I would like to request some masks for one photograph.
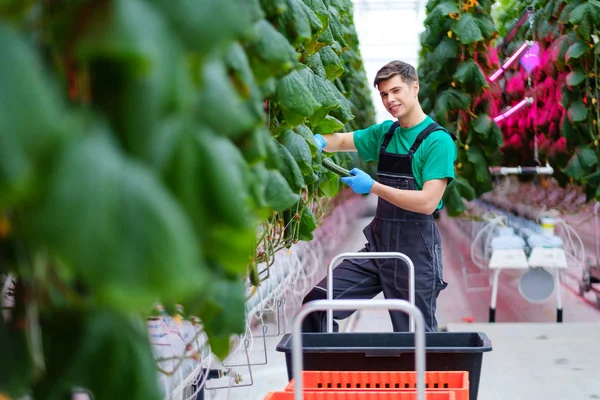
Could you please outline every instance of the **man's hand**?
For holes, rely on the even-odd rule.
[[[314,137],[315,142],[318,148],[318,152],[322,152],[323,148],[326,147],[327,143],[323,136],[319,134],[315,134]]]
[[[373,178],[363,171],[357,168],[353,168],[350,172],[353,176],[351,177],[342,177],[341,181],[349,185],[355,193],[360,194],[366,194],[370,192],[371,188],[375,182]]]

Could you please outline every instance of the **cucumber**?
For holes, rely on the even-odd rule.
[[[344,168],[339,166],[333,162],[330,158],[326,157],[323,157],[322,164],[323,166],[332,172],[344,177],[348,177],[352,176],[352,175],[349,171]]]

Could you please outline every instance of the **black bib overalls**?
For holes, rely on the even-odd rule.
[[[374,252],[402,252],[412,259],[415,269],[415,303],[424,316],[427,331],[437,331],[437,322],[435,316],[437,295],[448,285],[443,281],[441,239],[432,215],[427,215],[404,210],[379,197],[374,219],[363,231],[368,242],[361,251]],[[342,261],[334,270],[333,299],[369,299],[383,291],[385,298],[402,299],[408,300],[408,268],[402,260],[394,259],[348,259]],[[415,182],[412,166],[412,159],[417,149],[425,138],[434,131],[444,128],[435,123],[430,124],[417,137],[408,154],[402,155],[388,153],[386,149],[398,125],[396,121],[385,136],[380,149],[377,175],[379,183],[399,189],[415,190]],[[326,332],[326,312],[313,312],[303,321],[303,332]],[[389,311],[395,332],[409,331],[409,322],[408,315],[397,311]],[[303,302],[319,299],[326,299],[326,277],[308,293]],[[346,311],[334,311],[334,319],[344,319],[353,313]],[[338,326],[334,321],[334,330]]]

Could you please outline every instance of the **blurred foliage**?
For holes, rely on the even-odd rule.
[[[323,205],[339,192],[338,177],[323,168],[312,137],[314,132],[348,131],[374,123],[374,111],[352,21],[351,0],[185,0],[175,3],[162,0],[45,1],[0,0],[0,207],[0,275],[10,273],[17,278],[14,309],[0,317],[0,393],[15,397],[33,393],[35,400],[62,398],[75,386],[91,390],[96,398],[159,399],[160,394],[144,321],[158,301],[169,310],[179,303],[188,315],[199,317],[217,356],[227,355],[230,335],[244,331],[245,291],[249,285],[260,285],[259,264],[268,264],[275,252],[300,240],[309,240],[323,215]],[[341,166],[352,160],[346,155],[334,156]]]
[[[440,124],[457,136],[458,155],[455,180],[445,191],[444,200],[448,215],[455,216],[461,214],[466,208],[463,199],[470,200],[492,189],[492,180],[487,166],[499,163],[501,155],[499,150],[502,145],[502,133],[493,118],[496,114],[495,103],[487,79],[498,67],[498,60],[493,42],[497,35],[497,29],[490,16],[493,0],[468,1],[442,0],[430,0],[426,7],[425,31],[421,35],[421,46],[419,62],[420,98],[424,111]]]

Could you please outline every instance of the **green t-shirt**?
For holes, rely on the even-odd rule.
[[[434,179],[448,179],[448,185],[455,177],[454,165],[457,154],[456,146],[451,136],[443,130],[435,130],[421,144],[413,156],[412,166],[417,190],[421,190],[424,182]],[[355,131],[353,135],[354,143],[361,158],[366,161],[378,161],[379,151],[385,135],[395,121],[389,120],[365,129]],[[430,124],[434,122],[428,115],[422,122],[413,127],[407,129],[397,128],[387,147],[387,152],[398,154],[407,154],[419,134]],[[444,204],[441,200],[438,209]]]

